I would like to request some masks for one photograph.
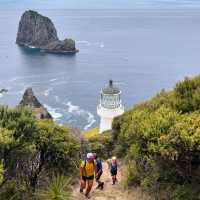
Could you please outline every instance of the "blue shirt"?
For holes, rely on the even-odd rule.
[[[98,173],[101,169],[102,171],[102,164],[101,160],[97,159],[99,160],[96,160],[97,171]]]

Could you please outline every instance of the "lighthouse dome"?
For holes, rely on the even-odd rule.
[[[102,93],[105,94],[110,95],[115,94],[119,94],[121,92],[118,88],[113,85],[113,81],[111,80],[110,80],[108,85],[104,88],[102,89]]]
[[[121,92],[118,88],[113,85],[113,81],[111,80],[110,80],[108,85],[104,88],[101,91],[100,105],[104,108],[109,109],[115,109],[121,106],[121,97],[120,99]]]

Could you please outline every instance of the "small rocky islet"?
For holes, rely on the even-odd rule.
[[[23,97],[19,104],[19,106],[25,107],[29,107],[32,111],[38,120],[39,119],[44,119],[53,120],[53,118],[46,108],[42,105],[34,94],[33,90],[31,89],[33,88],[27,88],[24,93]]]
[[[8,89],[2,88],[4,89],[0,89],[0,94],[7,93],[8,91]]]
[[[61,40],[58,38],[57,31],[52,21],[47,17],[42,15],[35,11],[30,10],[24,12],[19,23],[18,31],[16,41],[17,44],[28,48],[36,48],[41,50],[42,51],[50,53],[64,54],[75,53],[79,51],[76,48],[75,42],[73,39],[69,39]]]

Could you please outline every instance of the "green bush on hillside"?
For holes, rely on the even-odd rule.
[[[99,130],[100,129],[97,128],[89,130],[84,133],[85,145],[86,147],[87,145],[87,151],[94,152],[92,153],[97,153],[98,156],[104,159],[107,159],[112,156],[113,147],[113,143],[112,136],[110,131],[105,132],[101,134],[100,135]]]
[[[129,167],[127,183],[129,186],[137,184],[154,194],[156,198],[160,199],[164,190],[165,192],[163,199],[184,199],[189,194],[191,195],[191,199],[198,199],[200,184],[200,99],[200,76],[192,79],[187,78],[183,81],[178,83],[173,91],[167,92],[163,91],[151,100],[138,105],[133,108],[120,117],[116,118],[113,123],[113,138],[115,143],[117,143],[115,150],[118,154],[118,156],[122,156],[126,155],[126,159],[136,164],[134,167]],[[186,185],[188,189],[185,191]]]
[[[33,199],[33,195],[31,191],[28,191],[28,188],[25,187],[23,183],[21,183],[18,185],[17,181],[14,179],[8,179],[2,186],[1,184],[0,191],[0,200],[11,200],[13,199],[18,200]]]
[[[186,78],[184,81],[177,83],[177,84],[174,91],[175,99],[176,99],[175,103],[175,107],[178,111],[185,112],[192,112],[200,109],[200,76],[197,77],[193,79]]]
[[[0,158],[2,165],[0,165],[0,196],[7,198],[24,199],[31,199],[35,191],[40,187],[44,187],[46,177],[50,177],[55,174],[66,176],[72,176],[76,171],[76,167],[75,163],[77,163],[79,159],[79,152],[80,146],[79,141],[72,136],[70,129],[56,124],[54,122],[46,120],[38,121],[29,109],[23,108],[15,108],[13,109],[1,106],[0,109]],[[13,193],[15,196],[11,197]]]

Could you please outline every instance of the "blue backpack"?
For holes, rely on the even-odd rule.
[[[96,161],[97,171],[100,172],[98,171],[102,170],[102,164],[101,160],[97,159]]]
[[[113,171],[117,171],[117,164],[113,165],[111,160],[110,162],[110,170]]]

